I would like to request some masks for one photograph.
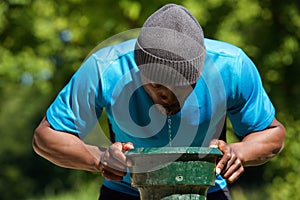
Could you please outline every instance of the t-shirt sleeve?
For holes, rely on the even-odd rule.
[[[236,84],[236,91],[229,109],[228,115],[233,127],[235,132],[239,137],[243,137],[249,133],[262,130],[266,128],[270,125],[273,120],[275,116],[275,109],[266,92],[263,87],[261,79],[258,71],[254,64],[246,54],[242,50],[241,53],[235,64],[239,66],[237,67]]]
[[[54,101],[47,110],[46,115],[48,121],[52,127],[56,130],[62,131],[74,134],[80,137],[80,138],[84,138],[94,127],[98,120],[102,112],[102,109],[104,105],[103,100],[101,86],[101,82],[99,69],[97,66],[97,60],[91,55],[82,65],[70,80],[68,84],[62,89]]]

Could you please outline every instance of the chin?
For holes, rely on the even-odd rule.
[[[166,109],[166,108],[159,104],[157,104],[155,105],[157,110],[158,110],[158,112],[164,115],[170,116],[176,114],[180,111],[180,108],[176,108],[171,110]]]
[[[181,110],[179,108],[178,110],[172,111],[167,114],[168,116],[176,114]]]

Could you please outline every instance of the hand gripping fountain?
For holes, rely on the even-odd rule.
[[[207,191],[210,187],[215,185],[215,169],[217,158],[223,154],[217,148],[199,147],[162,147],[160,148],[139,148],[128,151],[127,154],[128,158],[133,161],[133,165],[130,169],[132,186],[137,188],[140,192],[141,200],[206,200]]]

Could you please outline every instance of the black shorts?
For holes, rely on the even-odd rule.
[[[117,191],[112,190],[104,186],[101,187],[101,188],[99,200],[140,200],[140,198],[122,193]],[[231,200],[230,194],[228,189],[227,187],[222,190],[217,191],[212,193],[208,193],[207,196],[207,200]]]

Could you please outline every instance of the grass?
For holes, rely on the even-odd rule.
[[[99,195],[99,182],[91,182],[82,186],[80,190],[74,191],[67,191],[59,194],[53,195],[55,194],[45,194],[45,196],[38,197],[29,199],[27,200],[97,200]],[[254,199],[259,200],[263,200],[268,199],[264,191],[264,188],[262,187],[257,188],[253,187],[244,187],[237,185],[230,188],[231,196],[232,196],[232,200],[252,200]]]
[[[91,182],[84,185],[78,190],[76,190],[68,191],[57,194],[46,194],[43,196],[36,197],[28,199],[29,200],[97,200],[99,196],[99,190],[100,188],[99,181],[97,182]]]
[[[264,200],[269,199],[266,194],[264,188],[265,187],[249,187],[236,185],[230,188],[230,192],[231,194],[232,200],[254,200],[252,199],[259,200]]]

